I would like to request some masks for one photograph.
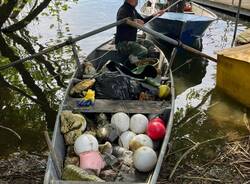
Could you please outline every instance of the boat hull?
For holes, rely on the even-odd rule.
[[[148,27],[158,32],[163,34],[176,40],[180,40],[181,42],[190,46],[193,46],[199,49],[200,46],[196,43],[203,35],[208,26],[212,23],[212,20],[202,21],[189,21],[185,22],[173,19],[158,18],[150,23],[149,23]],[[181,13],[171,13],[172,15],[176,14],[177,15]]]
[[[147,183],[155,184],[157,180],[159,174],[170,136],[173,123],[175,95],[173,77],[170,69],[168,73],[163,70],[164,74],[162,77],[167,77],[170,83],[171,89],[171,95],[168,100],[164,101],[146,101],[142,102],[138,100],[115,100],[96,99],[94,106],[85,108],[76,106],[76,102],[77,98],[73,98],[69,96],[69,92],[74,83],[81,81],[82,75],[81,67],[80,66],[74,74],[69,84],[63,101],[58,112],[54,130],[53,134],[52,145],[57,156],[58,161],[63,164],[65,158],[67,146],[64,143],[64,139],[60,129],[60,115],[63,110],[74,110],[75,112],[79,112],[85,115],[93,113],[110,113],[123,112],[133,114],[131,113],[154,114],[159,114],[164,112],[166,116],[167,128],[166,133],[161,145],[160,149],[158,151],[158,159],[155,167],[153,171],[149,173],[144,174],[140,173],[136,176],[135,180],[130,181],[110,182],[105,183]],[[103,65],[108,60],[114,60],[119,61],[118,55],[112,40],[103,44],[96,49],[91,53],[89,55],[85,60],[91,61],[96,68]],[[85,183],[91,183],[87,181],[66,181],[61,179],[57,172],[53,161],[51,156],[49,156],[44,180],[44,184],[55,183],[62,184]],[[157,47],[156,47],[159,52],[159,63],[158,68],[165,68],[167,67],[160,64],[166,63],[168,67],[168,62],[163,52]],[[93,183],[99,183],[97,182],[90,182]]]
[[[164,35],[180,41],[185,44],[193,47],[197,49],[201,50],[202,46],[200,42],[203,35],[205,31],[208,27],[217,17],[214,13],[192,2],[193,12],[175,13],[177,12],[167,12],[161,16],[146,24],[150,28]],[[161,7],[162,5],[157,4],[156,8],[151,7],[147,7],[147,3],[145,3],[141,10],[143,16],[147,16],[156,11],[157,11],[157,7]]]

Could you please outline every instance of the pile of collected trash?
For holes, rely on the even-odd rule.
[[[88,106],[94,104],[95,99],[101,99],[124,100],[149,100],[153,101],[164,100],[168,98],[170,94],[170,88],[167,82],[161,83],[162,81],[161,77],[158,73],[157,69],[152,65],[144,64],[140,65],[133,69],[129,69],[120,63],[119,64],[114,62],[108,61],[108,64],[105,65],[105,70],[101,69],[98,73],[94,70],[90,70],[84,71],[84,75],[89,75],[89,73],[85,73],[91,71],[92,78],[84,79],[84,78],[73,85],[69,93],[70,97],[82,98],[82,100],[78,102],[78,106]],[[88,62],[87,66],[89,67],[92,65]]]
[[[154,169],[157,162],[157,152],[160,148],[160,141],[164,138],[166,130],[166,123],[159,117],[149,118],[142,114],[134,114],[130,116],[122,111],[114,114],[105,113],[93,114],[76,114],[66,110],[61,113],[61,131],[64,137],[65,143],[67,146],[67,151],[64,163],[64,167],[62,179],[67,180],[90,181],[123,181],[130,177],[131,181],[135,178],[137,173],[146,173],[151,171]]]

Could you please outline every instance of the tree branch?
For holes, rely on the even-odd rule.
[[[10,16],[11,19],[15,19],[19,14],[25,6],[27,2],[27,0],[25,0],[21,1],[19,4],[18,2],[17,8],[15,11],[14,9]]]
[[[26,93],[22,90],[8,83],[0,73],[0,83],[10,89],[17,92],[26,97],[34,102],[38,104],[40,103],[42,102],[40,102],[36,99],[32,97]]]
[[[14,32],[25,27],[35,18],[48,6],[51,1],[52,0],[44,0],[43,2],[32,11],[23,19],[18,22],[11,25],[5,28],[1,29],[1,31],[5,33],[9,33]]]
[[[67,88],[61,79],[59,74],[55,72],[55,69],[53,65],[48,61],[46,59],[44,56],[40,56],[34,59],[39,63],[40,63],[44,64],[48,71],[54,78],[59,86],[65,88]],[[12,33],[10,34],[6,34],[9,38],[13,39],[13,41],[19,44],[31,55],[36,53],[34,48],[33,48],[32,44],[19,36],[16,34]]]
[[[0,29],[6,21],[8,19],[14,8],[17,3],[17,0],[12,0],[8,1],[7,3],[5,3],[1,6],[0,7]]]

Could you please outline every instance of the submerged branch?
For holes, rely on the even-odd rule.
[[[0,125],[0,128],[7,130],[11,132],[20,140],[21,140],[21,137],[18,133],[11,129],[7,127]]]
[[[208,143],[214,141],[221,139],[223,139],[227,137],[228,136],[222,136],[220,137],[219,137],[207,140],[202,142],[198,142],[184,153],[176,163],[169,177],[169,180],[171,180],[173,176],[181,161],[193,150],[197,149],[200,145]]]
[[[221,180],[212,178],[197,177],[187,176],[177,176],[177,178],[189,179],[204,180],[209,181],[222,183]]]
[[[197,115],[196,109],[198,109],[207,102],[208,98],[210,97],[214,90],[215,89],[212,89],[206,93],[200,103],[195,107],[194,107],[184,115],[186,116],[184,117],[179,121],[178,126],[179,126],[184,123],[188,121],[190,121],[190,117],[194,118],[196,115],[197,117],[196,113]],[[211,105],[211,106],[212,107],[214,104]],[[199,116],[200,111],[198,114]]]

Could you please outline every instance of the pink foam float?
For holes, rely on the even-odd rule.
[[[95,151],[87,151],[89,152],[84,152],[79,155],[80,157],[80,168],[84,169],[88,169],[96,171],[99,176],[100,171],[105,167],[105,163],[102,157],[99,152]]]

